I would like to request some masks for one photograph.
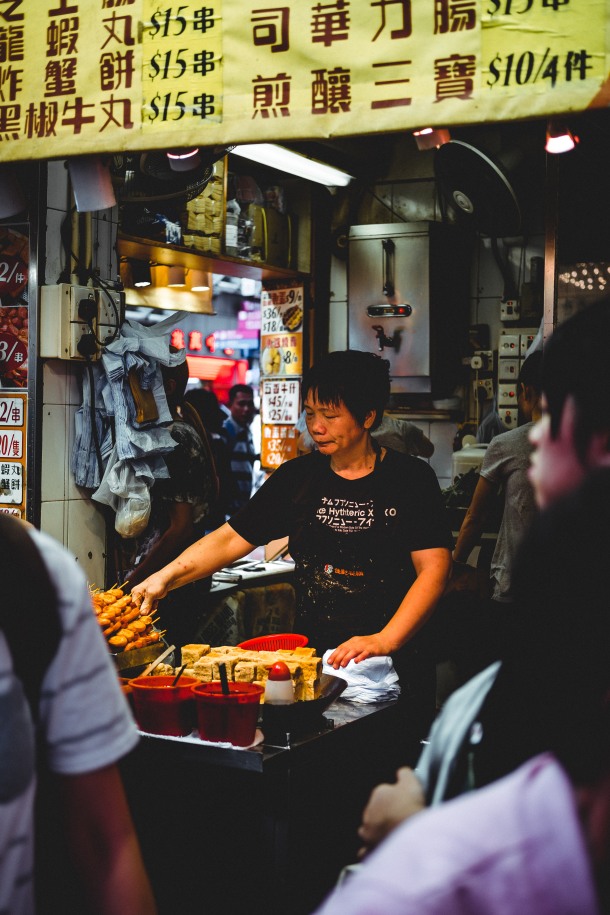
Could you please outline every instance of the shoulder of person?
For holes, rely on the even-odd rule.
[[[327,456],[321,454],[316,450],[296,457],[283,462],[274,472],[273,476],[281,471],[282,477],[284,475],[300,479],[315,474],[328,467],[330,462]]]
[[[385,456],[381,463],[382,468],[385,466],[388,472],[403,472],[425,476],[431,474],[436,475],[428,462],[419,458],[415,455],[409,454],[384,445],[386,452]]]
[[[492,459],[496,459],[498,454],[505,454],[521,444],[523,440],[527,440],[532,423],[527,423],[494,436],[489,443],[484,455],[483,466]]]
[[[192,442],[194,441],[201,444],[201,437],[197,429],[186,420],[175,420],[170,427],[170,433],[175,440],[180,443],[185,442]]]

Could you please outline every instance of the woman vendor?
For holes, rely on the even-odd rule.
[[[133,589],[133,596],[147,613],[171,590],[209,575],[271,540],[289,536],[289,551],[295,562],[296,630],[306,635],[319,654],[333,648],[328,661],[335,669],[376,656],[393,656],[409,721],[409,732],[421,739],[426,733],[435,711],[435,664],[422,628],[442,594],[450,573],[452,540],[437,479],[427,462],[379,446],[370,435],[379,423],[390,392],[389,363],[374,354],[351,350],[331,353],[310,370],[302,384],[308,430],[317,450],[282,464],[232,519],[188,548],[181,555]]]

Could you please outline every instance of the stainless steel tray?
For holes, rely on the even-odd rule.
[[[148,664],[154,660],[169,647],[165,641],[161,640],[145,647],[124,652],[120,652],[113,655],[114,662],[118,672],[119,676],[128,678],[138,676]],[[169,655],[166,661],[169,664],[174,664],[173,656]]]

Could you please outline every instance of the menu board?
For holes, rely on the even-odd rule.
[[[297,446],[298,432],[293,425],[264,425],[261,441],[261,463],[266,469],[273,470],[286,460],[297,456]]]
[[[5,0],[0,4],[2,97],[2,158],[15,161],[97,153],[192,147],[349,136],[411,130],[434,122],[443,127],[547,116],[608,106],[609,0],[327,0],[323,3],[286,0],[276,5],[234,0],[160,2],[148,0]]]
[[[25,517],[25,472],[27,409],[27,399],[25,394],[17,394],[6,396],[0,394],[0,512]]]
[[[262,427],[261,464],[264,469],[273,470],[284,460],[297,456],[296,444],[298,436],[294,427],[298,420],[301,408],[300,396],[303,356],[304,289],[302,285],[295,285],[278,288],[263,288],[261,296],[261,417]]]
[[[29,240],[25,235],[10,228],[0,227],[0,388],[27,388],[28,333],[29,329],[28,286]]]
[[[302,329],[304,313],[303,304],[303,286],[297,286],[274,290],[263,290],[261,297],[261,377],[293,375],[302,375]]]

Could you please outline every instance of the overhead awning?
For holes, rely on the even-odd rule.
[[[312,139],[382,133],[423,127],[525,119],[606,106],[610,100],[608,34],[610,0],[333,0],[322,4],[286,0],[280,5],[244,4],[243,0],[222,0],[204,5],[189,0],[173,5],[143,0],[101,3],[97,0],[15,0],[0,4],[0,160],[50,159],[93,153],[222,146],[246,142]]]

